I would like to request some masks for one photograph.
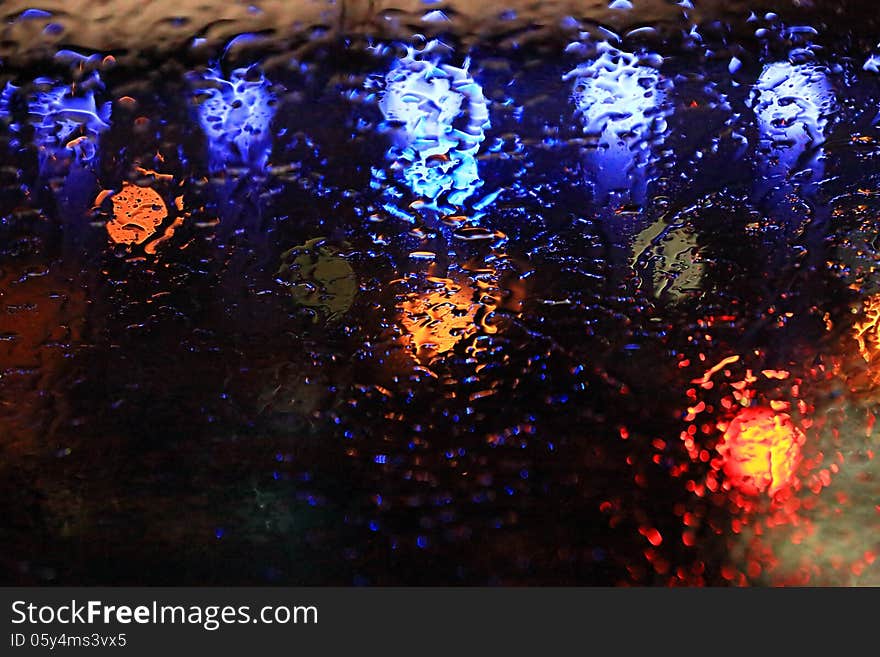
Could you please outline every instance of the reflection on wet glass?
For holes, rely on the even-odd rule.
[[[70,165],[83,165],[93,162],[97,152],[99,135],[109,128],[111,106],[109,101],[97,106],[94,93],[103,89],[103,85],[96,72],[90,77],[74,85],[58,84],[46,78],[37,78],[26,92],[8,82],[0,98],[0,115],[12,115],[16,96],[20,94],[27,109],[27,121],[35,130],[34,138],[39,150],[41,172],[48,172],[50,165],[59,170],[60,162],[66,162]],[[13,121],[10,126],[13,132],[22,132],[23,123]]]
[[[218,8],[209,0],[114,37],[103,25],[120,23],[102,4],[63,14],[58,4],[5,9],[0,105],[0,407],[2,578],[12,583],[190,583],[763,585],[880,583],[876,467],[880,331],[877,51],[869,19],[851,8],[783,4],[766,14],[740,2],[572,3],[509,7],[393,7],[371,3],[266,3]]]
[[[112,241],[122,244],[141,244],[154,235],[166,218],[168,214],[164,201],[158,193],[149,187],[143,187],[130,183],[124,183],[120,191],[112,195],[113,217],[106,225],[109,237]]]
[[[613,207],[628,204],[641,205],[645,202],[649,177],[648,167],[654,158],[652,151],[655,141],[666,132],[666,115],[669,111],[668,98],[672,86],[655,67],[661,58],[650,53],[639,56],[621,50],[607,43],[597,43],[591,59],[568,73],[564,79],[573,81],[572,99],[586,135],[592,140],[586,155],[587,169],[597,205]]]
[[[731,485],[748,494],[765,493],[771,497],[791,484],[800,460],[800,450],[805,436],[794,426],[788,414],[776,412],[769,408],[749,407],[740,411],[727,426],[718,447],[718,451],[723,461],[722,468]]]
[[[459,342],[476,332],[475,316],[478,306],[474,299],[477,292],[466,283],[455,284],[451,279],[433,278],[426,280],[430,290],[424,293],[414,293],[407,295],[398,305],[402,324],[417,359],[427,365],[436,357],[449,351]]]
[[[775,62],[765,66],[753,90],[752,99],[761,139],[760,179],[765,184],[789,188],[789,177],[803,170],[809,170],[812,180],[820,180],[824,174],[821,147],[825,140],[825,131],[836,104],[834,93],[823,67],[813,64],[792,64],[788,62]]]
[[[349,310],[357,293],[358,287],[356,275],[346,259],[344,249],[346,245],[336,246],[321,238],[315,238],[303,245],[295,247],[282,254],[282,263],[276,277],[289,288],[296,303],[313,313],[313,321],[332,321],[338,319]]]
[[[229,166],[249,166],[259,171],[265,167],[271,150],[272,138],[271,123],[276,110],[276,98],[263,74],[258,68],[232,70],[227,79],[217,65],[191,76],[199,96],[197,100],[197,115],[208,142],[209,158],[209,168],[212,173]]]
[[[469,61],[458,67],[441,62],[443,45],[435,41],[418,50],[409,47],[405,56],[395,61],[385,78],[379,106],[385,119],[385,128],[390,133],[393,144],[387,156],[392,162],[392,173],[399,169],[412,193],[431,201],[437,201],[442,194],[451,206],[460,206],[480,184],[476,155],[489,124],[488,105],[481,88],[468,73]],[[379,185],[385,176],[384,171],[379,178]]]

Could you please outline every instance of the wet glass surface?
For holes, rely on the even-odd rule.
[[[473,7],[441,2],[199,4],[155,2],[141,11],[126,2],[6,4],[0,71],[0,578],[6,584],[295,584],[880,585],[876,418],[880,392],[880,244],[880,29],[871,3],[626,1]]]

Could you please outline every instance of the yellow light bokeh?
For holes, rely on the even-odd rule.
[[[804,441],[804,435],[793,423],[789,415],[776,412],[769,408],[759,407],[744,409],[730,422],[717,449],[723,460],[723,470],[731,484],[743,493],[757,495],[765,492],[772,497],[793,483],[801,457],[801,447]]]

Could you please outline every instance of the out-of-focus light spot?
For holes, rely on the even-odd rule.
[[[758,407],[744,409],[737,414],[727,427],[717,448],[723,462],[723,470],[731,484],[743,493],[756,495],[765,492],[771,497],[792,484],[801,458],[801,447],[804,441],[804,435],[794,424],[789,415],[777,412],[769,408]]]
[[[272,143],[271,123],[276,111],[276,98],[267,79],[254,68],[234,69],[227,80],[218,67],[211,67],[202,73],[191,76],[198,90],[197,107],[199,121],[208,141],[210,171],[215,172],[232,165],[245,166],[260,170],[266,167]]]
[[[467,60],[462,68],[440,63],[435,51],[439,46],[438,42],[431,42],[421,50],[409,49],[406,56],[397,61],[385,78],[385,87],[379,106],[385,118],[385,127],[392,135],[393,145],[388,155],[415,194],[433,200],[445,193],[450,203],[457,206],[462,204],[481,183],[475,157],[489,125],[488,104],[481,88],[469,74]]]
[[[792,64],[788,62],[775,62],[765,66],[751,94],[751,101],[757,121],[762,147],[767,155],[762,165],[764,175],[789,175],[808,149],[817,149],[825,140],[825,131],[830,117],[836,109],[835,95],[824,68],[813,64]]]
[[[168,215],[167,208],[161,196],[153,189],[146,187],[142,187],[126,182],[120,191],[113,195],[111,200],[113,205],[113,218],[106,225],[109,237],[113,242],[126,245],[143,243],[155,233]]]
[[[644,536],[652,546],[657,547],[661,545],[663,541],[663,538],[661,534],[656,528],[645,526],[639,529],[640,534]]]
[[[876,294],[866,298],[863,302],[861,319],[853,324],[853,336],[856,342],[860,359],[865,364],[850,368],[846,375],[847,383],[851,389],[867,392],[873,397],[877,388],[880,384],[880,342],[880,294]]]
[[[430,277],[427,282],[433,287],[427,291],[408,294],[398,306],[401,323],[408,337],[409,342],[418,360],[426,365],[438,356],[449,351],[463,339],[475,333],[477,329],[476,316],[479,305],[475,301],[475,290],[466,283],[462,284],[447,278]]]
[[[346,259],[344,253],[345,244],[336,246],[322,238],[316,238],[282,253],[281,265],[276,275],[278,282],[289,287],[292,295],[297,304],[311,313],[314,321],[322,320],[330,322],[340,318],[347,312],[353,303],[358,291],[358,281],[354,271]]]
[[[874,295],[864,300],[864,319],[854,324],[855,337],[858,343],[859,351],[865,362],[870,364],[874,362],[880,352],[880,295]]]
[[[770,512],[777,515],[774,521],[780,524],[794,522],[795,514],[786,506],[816,465],[802,456],[806,430],[814,426],[813,407],[801,398],[803,380],[787,371],[764,367],[759,373],[745,367],[739,355],[720,360],[701,377],[691,380],[696,386],[687,391],[688,405],[683,417],[689,425],[680,436],[693,464],[709,464],[708,472],[701,467],[696,471],[705,473],[688,482],[688,489],[702,497],[708,494],[725,495],[739,514]],[[768,505],[760,501],[759,495],[765,493],[770,499]],[[675,476],[681,476],[690,469],[684,465]],[[797,412],[797,424],[791,417],[791,412]],[[722,475],[728,485],[720,486]],[[784,490],[792,494],[781,495]]]
[[[700,252],[697,232],[686,227],[671,225],[665,216],[647,227],[635,237],[632,249],[631,264],[636,271],[643,272],[645,285],[650,279],[655,297],[676,301],[700,291],[705,267]]]
[[[11,114],[11,108],[16,96],[22,94],[27,107],[28,122],[34,129],[34,139],[38,147],[41,171],[52,161],[69,161],[82,164],[91,162],[96,157],[99,135],[109,128],[111,105],[109,101],[97,106],[94,90],[103,87],[96,73],[87,80],[77,85],[58,85],[44,78],[37,79],[28,93],[8,82],[0,96],[0,115],[6,116]],[[22,124],[14,122],[9,125],[13,134],[22,130]]]
[[[662,136],[667,128],[666,118],[670,111],[668,100],[671,84],[655,67],[642,63],[654,60],[651,56],[639,57],[602,42],[596,46],[597,56],[566,74],[563,79],[573,81],[572,100],[582,123],[584,133],[595,142],[587,153],[586,162],[597,203],[605,203],[612,193],[620,194],[626,202],[642,203],[645,199],[647,184],[647,169],[652,157],[651,148],[652,142]]]
[[[829,375],[821,366],[807,366],[798,373],[772,365],[763,349],[716,360],[703,353],[679,360],[680,369],[696,368],[686,391],[687,402],[682,414],[687,426],[679,435],[689,459],[679,462],[668,462],[670,476],[682,480],[686,490],[694,496],[693,505],[683,504],[677,512],[682,521],[682,543],[689,547],[703,543],[698,528],[710,528],[725,540],[732,561],[722,567],[721,577],[732,583],[806,584],[827,574],[819,563],[830,561],[825,553],[826,524],[821,515],[834,508],[833,514],[843,513],[844,497],[822,493],[833,483],[841,480],[845,458],[837,448],[838,426],[808,400],[815,395],[815,386]],[[707,330],[727,319],[712,315],[701,320],[698,325]],[[808,541],[823,546],[808,555],[803,545]],[[806,561],[813,561],[805,571],[802,567]]]

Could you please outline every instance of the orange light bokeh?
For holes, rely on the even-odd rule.
[[[880,381],[880,373],[876,368],[880,354],[880,295],[873,295],[863,301],[863,321],[854,323],[853,329],[858,346],[859,353],[868,367],[864,374],[854,374],[850,377],[857,386],[867,375],[868,383],[875,387]]]
[[[113,210],[113,220],[105,224],[110,238],[113,242],[121,244],[141,244],[155,234],[159,227],[168,216],[168,210],[161,196],[153,188],[139,186],[125,181],[121,190],[112,196]]]
[[[794,424],[789,415],[765,407],[745,408],[737,414],[727,427],[717,448],[723,462],[722,469],[731,484],[744,494],[757,495],[765,492],[772,497],[792,484],[795,478],[797,468],[801,460],[801,447],[804,441],[804,435]]]
[[[477,328],[475,318],[479,305],[474,301],[475,290],[465,283],[459,284],[448,278],[430,277],[429,281],[434,288],[420,294],[411,294],[399,305],[400,319],[417,357],[422,363],[429,363],[437,356],[449,351],[460,341],[476,332]]]

